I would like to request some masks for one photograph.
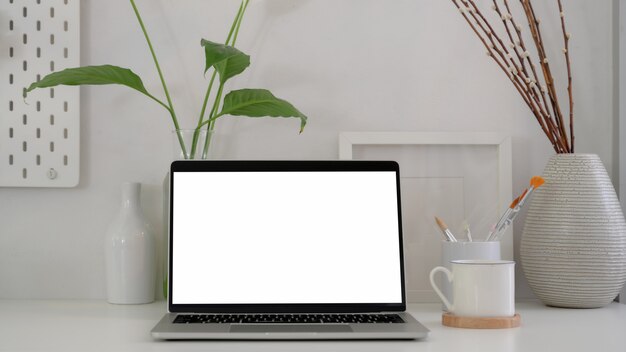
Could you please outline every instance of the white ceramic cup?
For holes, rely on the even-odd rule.
[[[475,241],[471,242],[465,241],[452,242],[448,241],[442,241],[442,260],[441,265],[452,271],[451,262],[455,260],[473,260],[477,259],[488,260],[501,260],[501,241]],[[438,285],[446,298],[450,301],[452,300],[452,287],[450,283],[442,277]],[[442,309],[446,310],[445,305]]]
[[[501,260],[456,260],[451,262],[452,271],[440,266],[433,269],[430,274],[431,285],[449,311],[457,316],[476,317],[507,317],[515,315],[515,305],[514,262]],[[448,300],[434,281],[436,272],[442,272],[446,274],[448,280],[452,285],[452,303]]]

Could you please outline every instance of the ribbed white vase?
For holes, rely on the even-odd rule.
[[[546,305],[573,308],[592,308],[601,307],[611,302],[619,293],[626,280],[626,223],[612,183],[599,157],[593,154],[557,154],[550,159],[544,171],[545,184],[534,193],[528,212],[521,241],[520,256],[523,271],[532,290]]]

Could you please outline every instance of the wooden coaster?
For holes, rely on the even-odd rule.
[[[502,329],[519,327],[522,319],[518,313],[511,317],[467,317],[457,316],[448,312],[442,314],[442,324],[445,326],[460,328],[477,329]]]

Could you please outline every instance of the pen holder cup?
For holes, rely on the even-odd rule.
[[[441,265],[445,267],[449,270],[452,270],[452,266],[451,261],[458,260],[500,260],[501,258],[500,241],[476,241],[472,242],[462,241],[456,242],[442,241],[442,260]],[[449,281],[439,276],[439,286],[444,296],[450,301],[452,300],[452,287]],[[446,312],[447,310],[444,304],[441,308]]]

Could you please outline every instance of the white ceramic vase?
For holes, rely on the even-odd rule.
[[[522,269],[532,290],[546,305],[573,308],[592,308],[601,307],[611,302],[619,293],[626,280],[626,223],[612,183],[599,157],[593,154],[557,154],[550,159],[544,171],[545,185],[539,188],[533,195],[522,235],[520,253]]]
[[[140,203],[141,183],[124,183],[122,187],[122,202],[120,210],[106,232],[105,245],[105,260],[107,299],[109,303],[120,304],[141,304],[153,302],[155,298],[156,260],[156,246],[155,239],[144,218]]]

